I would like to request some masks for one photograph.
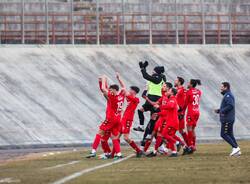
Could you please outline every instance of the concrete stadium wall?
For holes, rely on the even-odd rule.
[[[8,45],[0,47],[0,146],[58,144],[69,144],[90,143],[95,135],[98,126],[105,116],[105,101],[98,89],[98,76],[105,74],[110,78],[109,83],[115,83],[115,71],[119,71],[125,80],[127,85],[139,85],[142,89],[146,82],[142,78],[138,65],[138,61],[147,59],[150,63],[149,72],[156,65],[165,65],[167,79],[172,82],[177,75],[184,76],[186,80],[193,78],[200,78],[203,84],[201,88],[203,92],[201,108],[201,116],[197,132],[199,140],[219,139],[219,126],[218,117],[212,113],[213,109],[218,107],[221,99],[219,89],[221,81],[230,81],[236,97],[237,107],[236,136],[240,138],[250,138],[249,106],[250,76],[250,46],[177,46],[78,46],[34,46]],[[139,140],[142,135],[132,131],[134,139]],[[136,114],[135,125],[139,122]]]

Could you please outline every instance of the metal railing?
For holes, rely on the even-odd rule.
[[[25,0],[19,0],[19,2],[14,2],[0,3],[0,44],[12,43],[33,44],[58,44],[62,43],[71,44],[250,44],[250,17],[248,12],[250,12],[250,4],[227,3],[221,4],[209,3],[205,3],[201,0],[200,3],[179,3],[175,0],[171,3],[151,3],[151,0],[143,4],[127,3],[123,0],[118,3],[103,3],[99,0],[92,2],[73,2],[73,0],[65,3],[51,2],[44,0],[44,3],[25,2]],[[211,7],[224,8],[221,12],[206,10]],[[245,6],[248,11],[239,11],[238,8]]]

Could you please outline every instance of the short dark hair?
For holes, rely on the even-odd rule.
[[[228,89],[229,91],[230,89],[230,83],[228,82],[222,82],[222,85]]]
[[[173,87],[172,83],[168,82],[165,83],[168,88],[172,88]]]
[[[181,77],[178,76],[177,78],[178,80],[181,84],[182,86],[184,84],[185,80]]]
[[[200,79],[192,79],[191,78],[190,83],[192,86],[193,87],[195,88],[197,85],[201,85],[201,83]]]
[[[116,84],[112,84],[112,86],[111,84],[109,88],[112,89],[116,89],[114,90],[119,91],[119,86]]]
[[[138,94],[140,90],[137,86],[131,86],[130,89],[131,89],[137,93]]]
[[[177,94],[177,89],[175,88],[171,88],[172,92],[174,96]]]

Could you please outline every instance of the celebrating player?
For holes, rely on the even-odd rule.
[[[123,135],[125,141],[136,151],[137,155],[137,157],[140,157],[142,154],[142,152],[136,144],[129,136],[131,127],[133,122],[134,116],[135,111],[140,101],[138,97],[135,96],[140,92],[139,88],[136,86],[131,86],[129,91],[126,91],[125,85],[119,74],[117,72],[117,78],[120,83],[124,88],[126,97],[127,105],[127,106],[124,113],[122,118],[121,123],[122,129],[121,127],[121,132]]]
[[[185,81],[184,80],[182,77],[177,77],[177,78],[174,83],[174,85],[177,89],[176,99],[179,107],[178,113],[179,125],[179,131],[183,138],[186,143],[187,144],[188,144],[188,140],[187,133],[185,131],[185,108],[184,110],[186,95],[186,91],[183,85]]]
[[[199,106],[200,106],[201,91],[195,87],[198,85],[201,85],[201,81],[198,79],[191,79],[188,85],[188,90],[186,94],[186,97],[184,109],[188,108],[187,109],[187,113],[186,117],[188,136],[188,145],[191,149],[191,152],[189,153],[193,153],[195,150],[196,152],[196,137],[195,130],[200,114]]]
[[[159,117],[154,127],[154,129],[152,133],[151,139],[147,139],[145,143],[144,150],[145,153],[148,149],[154,137],[161,136],[162,131],[166,124],[165,117],[165,113],[161,112],[159,112],[158,115]],[[162,104],[166,104],[168,100],[168,96],[166,94],[167,91],[172,88],[172,84],[168,82],[164,82],[162,86],[162,97],[156,102],[151,101],[147,96],[143,96],[147,101],[149,103],[153,106],[154,106],[155,109],[159,109],[160,108]],[[164,149],[165,148],[161,149],[164,150]],[[164,148],[164,145],[163,146]]]
[[[149,154],[148,157],[156,156],[157,155],[157,151],[162,142],[162,138],[166,139],[167,143],[168,143],[168,147],[171,151],[170,157],[174,157],[177,156],[177,151],[175,145],[176,141],[175,136],[176,131],[179,129],[178,110],[178,105],[175,96],[177,94],[177,90],[174,88],[170,88],[166,93],[166,95],[168,99],[164,100],[164,104],[163,102],[160,107],[161,111],[160,113],[162,118],[162,120],[158,121],[159,124],[164,121],[166,122],[166,126],[165,126],[162,131],[161,129],[162,135],[160,135],[158,134],[155,145],[154,150],[154,151]]]
[[[115,84],[111,85],[110,86],[108,90],[107,85],[107,79],[106,77],[102,77],[102,87],[101,89],[104,95],[107,99],[106,118],[99,128],[98,136],[99,134],[101,138],[102,147],[104,152],[107,150],[107,145],[108,147],[107,141],[105,135],[108,131],[109,132],[111,133],[111,137],[116,155],[116,159],[122,158],[122,155],[120,151],[120,143],[119,139],[121,126],[120,120],[121,121],[122,106],[123,106],[125,96],[125,92],[123,88],[123,85],[121,90],[119,93],[119,86]],[[86,157],[88,158],[95,157],[96,155],[96,150],[92,149],[91,153]],[[94,142],[95,143],[96,139]]]

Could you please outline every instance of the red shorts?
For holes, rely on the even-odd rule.
[[[199,115],[201,114],[198,113],[196,114],[189,115],[189,113],[186,117],[187,126],[196,127],[197,125],[198,119],[199,121]]]
[[[123,117],[121,123],[122,128],[121,129],[121,133],[124,134],[129,134],[130,132],[130,128],[131,130],[133,120],[130,120],[125,117]]]
[[[166,135],[173,136],[175,135],[177,130],[173,127],[169,126],[166,126],[162,132],[163,135],[168,134]]]
[[[157,132],[162,133],[163,129],[165,128],[166,124],[165,118],[161,117],[160,116],[156,123],[154,127],[154,131]]]
[[[107,118],[102,124],[101,124],[99,128],[101,129],[99,130],[102,130],[106,132],[108,131],[112,133],[115,136],[117,136],[120,132],[121,129],[120,116],[116,116],[113,118],[108,120]]]
[[[105,141],[108,141],[111,135],[111,131],[105,131],[103,138]]]
[[[184,118],[180,120],[179,121],[179,130],[184,130],[185,128],[185,122]]]
[[[185,123],[184,114],[183,113],[179,113],[178,115],[179,123],[179,130],[181,130],[185,129]]]

